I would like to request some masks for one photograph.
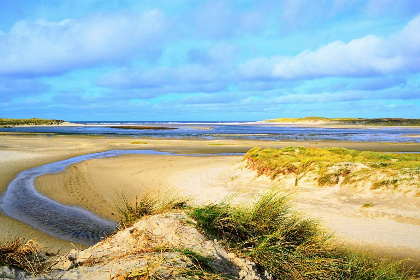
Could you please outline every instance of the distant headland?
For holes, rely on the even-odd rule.
[[[63,120],[49,119],[32,118],[28,119],[20,119],[4,118],[0,118],[0,127],[9,127],[25,125],[58,125],[66,123],[67,122]]]
[[[330,125],[359,125],[382,126],[420,126],[420,119],[393,118],[327,118],[323,117],[309,116],[311,117],[297,118],[283,118],[269,119],[265,121],[272,122],[288,124],[307,124]]]

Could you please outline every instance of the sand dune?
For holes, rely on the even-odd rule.
[[[303,180],[296,189],[293,179],[273,180],[265,176],[258,177],[256,173],[246,168],[241,156],[207,156],[203,157],[183,156],[127,155],[121,157],[89,160],[69,167],[62,173],[39,177],[35,184],[42,193],[56,200],[67,204],[81,206],[101,216],[112,219],[117,218],[115,207],[117,193],[123,192],[132,199],[137,195],[152,192],[177,189],[181,194],[190,195],[195,203],[218,201],[230,194],[236,194],[235,203],[246,203],[257,197],[265,191],[276,186],[291,196],[291,201],[296,209],[319,220],[327,230],[334,232],[338,239],[346,243],[379,248],[381,253],[391,253],[403,257],[410,257],[419,261],[420,251],[420,197],[407,197],[402,194],[394,193],[379,195],[357,192],[349,188],[331,187],[317,187],[308,180]],[[370,202],[373,207],[362,207]]]
[[[118,220],[115,206],[117,193],[123,192],[133,200],[135,196],[151,191],[163,191],[177,189],[181,194],[188,195],[197,203],[220,200],[228,194],[236,193],[236,203],[246,203],[276,185],[292,195],[292,202],[297,209],[317,219],[341,241],[375,248],[376,252],[390,253],[404,257],[411,257],[416,262],[420,263],[420,223],[420,197],[406,197],[401,194],[381,194],[357,192],[351,189],[330,187],[318,188],[303,180],[297,189],[286,180],[280,181],[273,181],[264,176],[257,177],[256,172],[246,169],[241,156],[205,156],[125,155],[120,157],[89,160],[69,166],[63,172],[41,176],[36,181],[36,188],[48,197],[66,204],[80,206],[108,219]],[[84,154],[114,149],[152,149],[182,153],[199,153],[236,152],[245,151],[253,146],[280,147],[295,145],[314,145],[314,143],[288,142],[231,141],[225,146],[219,141],[191,141],[160,139],[142,139],[142,144],[129,144],[139,139],[119,138],[62,136],[58,137],[6,135],[0,137],[0,174],[0,186],[3,191],[9,182],[21,171],[44,164]],[[36,237],[44,245],[54,250],[61,248],[65,251],[73,247],[69,242],[54,238],[1,214],[0,221],[3,227],[0,233],[1,241],[15,236]],[[372,143],[345,143],[348,147],[364,145],[365,149],[373,148],[380,149],[380,145]],[[374,207],[363,208],[362,205],[372,203]],[[333,145],[335,143],[328,142],[315,145]],[[415,145],[407,144],[412,150]],[[388,147],[395,148],[395,144]]]

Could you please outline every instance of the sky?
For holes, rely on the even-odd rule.
[[[286,117],[320,116],[325,117],[387,117],[420,118],[420,0],[228,0],[224,1],[174,0],[159,1],[153,0],[0,0],[0,118],[52,118],[73,121],[115,120],[128,121],[247,121]]]

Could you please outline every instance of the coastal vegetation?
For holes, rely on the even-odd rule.
[[[143,144],[141,145],[149,144],[147,142],[143,141],[133,141],[129,143],[132,144]]]
[[[330,235],[321,230],[317,223],[292,211],[287,197],[277,191],[270,191],[264,195],[253,205],[244,207],[240,206],[234,206],[225,201],[220,203],[194,208],[190,215],[197,221],[199,227],[212,236],[217,238],[230,250],[256,263],[276,279],[410,279],[408,273],[402,271],[400,263],[384,260],[377,260],[361,252],[356,252],[352,250],[335,246]]]
[[[71,265],[64,270],[92,267],[107,258],[120,262],[120,257],[128,261],[132,258],[147,259],[144,266],[127,271],[121,271],[121,278],[113,277],[109,279],[160,279],[160,272],[170,266],[181,279],[237,279],[231,275],[222,275],[212,254],[192,248],[169,246],[166,242],[158,243],[148,231],[134,230],[136,222],[151,219],[153,226],[160,226],[158,231],[166,238],[167,232],[165,227],[171,224],[173,220],[162,220],[174,214],[182,217],[180,223],[199,229],[208,239],[220,244],[228,252],[255,264],[259,271],[265,272],[274,279],[415,279],[414,273],[409,270],[400,262],[377,258],[371,254],[344,247],[336,243],[334,237],[320,227],[317,222],[293,210],[289,197],[279,190],[272,190],[261,196],[257,202],[239,205],[233,203],[230,196],[220,202],[201,205],[189,205],[188,198],[179,196],[175,190],[162,194],[147,193],[132,199],[121,193],[118,197],[117,209],[121,220],[115,234],[100,242],[105,244],[110,251],[111,256],[103,257],[91,254],[82,261],[84,253],[69,254],[68,261]],[[371,190],[389,189],[398,191],[401,185],[407,185],[419,193],[420,154],[384,153],[360,151],[338,148],[288,147],[281,149],[271,149],[253,148],[244,156],[244,161],[260,175],[264,174],[276,179],[286,176],[292,176],[297,187],[307,176],[312,176],[310,181],[322,186],[341,184],[351,186],[360,182]],[[0,248],[0,265],[22,270],[34,275],[45,274],[47,279],[56,270],[53,258],[47,257],[35,241],[18,239],[3,244]],[[143,236],[146,241],[134,252],[115,253],[119,245],[108,240],[125,230],[129,233],[123,235],[129,238]],[[371,200],[359,206],[364,209],[377,207]],[[188,239],[192,239],[189,232],[179,230]],[[154,217],[160,215],[159,223],[153,222]],[[181,263],[185,266],[172,265]]]
[[[173,191],[171,191],[166,194],[162,196],[158,194],[147,193],[140,197],[135,198],[134,202],[129,201],[124,193],[118,195],[118,202],[116,206],[121,218],[119,225],[119,228],[125,228],[130,226],[144,216],[158,214],[172,210],[181,209],[185,208],[188,202],[188,198],[179,196]]]
[[[175,223],[188,225],[199,229],[211,240],[216,239],[226,250],[255,264],[259,271],[272,279],[415,279],[411,272],[403,267],[403,263],[382,259],[376,259],[371,255],[336,245],[332,236],[321,229],[317,222],[293,211],[288,197],[275,189],[264,194],[255,204],[243,205],[232,204],[229,197],[221,202],[197,206],[189,206],[186,199],[178,196],[172,192],[166,195],[145,194],[131,202],[123,195],[119,196],[120,202],[118,206],[121,216],[121,226],[115,234],[100,242],[107,248],[116,242],[118,237],[143,236],[146,243],[139,243],[144,248],[132,255],[128,253],[121,255],[125,259],[132,258],[149,259],[143,266],[123,273],[118,272],[112,279],[160,279],[162,269],[168,272],[168,262],[174,279],[232,279],[237,278],[229,274],[224,275],[220,271],[220,263],[210,254],[190,248],[174,247],[165,242],[161,244],[149,233],[136,230],[136,227],[130,227],[137,221],[141,221],[154,227],[159,225],[158,221],[164,225],[164,217],[174,217],[172,213],[183,216],[182,221],[167,220],[168,226]],[[41,256],[39,249],[34,241],[17,240],[0,246],[0,266],[9,266],[21,269],[35,275],[43,274],[47,276],[53,271],[56,264]],[[69,269],[81,266],[87,268],[103,261],[100,257],[93,257],[92,251],[82,252],[75,255],[70,254],[68,258],[75,260]],[[180,262],[177,258],[187,259],[190,266],[178,266]],[[111,255],[105,258],[112,258],[116,261],[119,257]],[[180,235],[183,231],[174,224],[174,229],[180,230]],[[181,238],[195,239],[188,235]],[[150,254],[150,257],[145,257],[140,254]],[[161,238],[169,237],[164,234]]]
[[[5,242],[4,244],[0,245],[0,266],[6,266],[16,268],[18,268],[35,275],[45,273],[48,269],[48,263],[44,257],[40,253],[40,245],[34,239],[26,240],[21,238],[17,238],[17,239],[10,241]]]
[[[256,263],[259,268],[276,279],[412,279],[408,271],[404,270],[401,263],[382,259],[378,260],[367,254],[334,245],[333,238],[327,233],[323,231],[315,221],[293,212],[288,197],[277,191],[271,190],[260,198],[254,205],[240,206],[229,203],[229,197],[219,203],[209,204],[201,206],[183,208],[195,221],[197,227],[203,231],[211,238],[216,238],[227,250]],[[154,213],[150,209],[166,209],[159,206],[158,200],[147,194],[144,198],[136,199],[135,203],[130,205],[124,197],[121,202],[126,208],[119,210],[123,215],[123,225],[126,221],[125,216],[133,217],[132,223],[135,219],[142,219],[145,212]],[[217,269],[210,258],[190,251],[183,251],[184,254],[193,259],[198,269],[194,271],[190,271],[191,275],[206,275],[206,279],[228,279],[214,273]],[[146,211],[138,210],[144,208],[148,209]],[[173,201],[180,201],[174,197]]]
[[[295,179],[295,186],[297,186],[300,180],[306,175],[312,175],[319,186],[332,186],[338,184],[349,186],[357,187],[362,184],[372,190],[377,189],[385,189],[398,190],[411,193],[416,196],[420,196],[420,185],[419,181],[420,169],[420,154],[415,153],[411,154],[407,153],[385,153],[353,150],[342,148],[289,147],[278,149],[264,149],[256,147],[250,150],[245,154],[244,159],[247,163],[248,167],[258,172],[259,175],[265,174],[273,179],[283,176],[293,176]]]
[[[285,123],[304,124],[316,124],[339,125],[359,125],[382,126],[420,126],[420,119],[393,118],[327,118],[323,117],[309,116],[311,117],[297,118],[280,118],[265,120],[271,122]]]
[[[64,120],[48,119],[30,118],[32,119],[18,119],[4,118],[0,118],[0,127],[10,127],[24,125],[57,125],[61,124],[65,122]]]

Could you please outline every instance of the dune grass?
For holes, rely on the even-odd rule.
[[[297,118],[284,118],[270,119],[265,121],[273,122],[294,123],[298,124],[301,123],[319,123],[335,125],[360,125],[383,126],[420,126],[420,119],[391,118],[327,118],[323,117],[309,116],[311,117]]]
[[[201,254],[189,249],[173,249],[169,250],[180,253],[179,257],[185,260],[189,265],[185,267],[177,267],[165,265],[165,259],[161,254],[150,258],[147,264],[139,269],[135,269],[124,273],[119,272],[110,279],[114,280],[122,280],[147,279],[151,280],[172,279],[191,279],[214,280],[218,280],[239,279],[233,276],[219,273],[215,268],[213,264],[213,259],[209,257],[201,255]],[[165,270],[171,270],[171,272],[165,274]]]
[[[352,150],[343,148],[288,147],[280,149],[264,149],[256,147],[248,151],[244,157],[248,167],[257,171],[259,175],[265,174],[273,179],[281,175],[295,175],[295,186],[303,176],[309,172],[316,172],[318,185],[323,186],[334,185],[338,183],[340,177],[345,178],[344,182],[349,183],[353,179],[361,175],[368,176],[379,173],[393,175],[404,175],[406,177],[418,176],[420,172],[420,154],[383,153],[377,152]],[[395,186],[398,182],[398,178],[387,178],[389,179],[376,182],[372,182],[374,188],[384,186]],[[350,164],[362,164],[366,167],[356,174],[351,174]]]
[[[247,151],[244,159],[263,165],[270,169],[274,169],[278,168],[279,173],[284,168],[293,171],[297,170],[299,166],[307,164],[308,162],[332,164],[332,163],[345,162],[362,163],[374,168],[380,169],[387,168],[397,169],[410,168],[420,168],[420,154],[398,153],[386,153],[366,151],[360,151],[343,148],[337,148],[333,147],[329,148],[303,147],[288,147],[280,149],[264,149],[257,147]]]
[[[377,260],[361,253],[337,247],[333,243],[330,235],[321,230],[316,222],[294,212],[290,206],[288,197],[273,189],[261,197],[255,204],[247,206],[232,206],[227,199],[221,202],[197,207],[185,207],[187,201],[171,192],[166,195],[156,195],[149,193],[135,200],[134,204],[130,204],[124,195],[119,195],[121,202],[120,208],[123,214],[122,224],[126,225],[144,216],[180,208],[184,208],[197,223],[197,226],[210,236],[216,238],[229,250],[256,263],[259,268],[273,276],[273,279],[364,279],[414,279],[408,272],[403,270],[400,262],[394,262],[386,260]],[[33,240],[18,239],[0,246],[0,264],[22,269],[34,275],[44,274],[49,270],[48,262],[40,256],[37,243]],[[219,275],[209,258],[190,250],[179,250],[180,253],[191,261],[193,266],[187,269],[176,271],[179,275],[190,279],[231,279],[227,276]],[[121,275],[121,279],[157,279],[155,273],[162,262],[162,258],[141,271],[134,271],[129,274]]]
[[[149,144],[147,142],[143,141],[133,141],[129,143],[132,144],[144,144],[142,145]]]
[[[245,206],[231,205],[228,197],[223,202],[194,207],[186,206],[186,201],[175,197],[171,194],[165,196],[169,202],[159,203],[159,198],[150,194],[137,198],[134,205],[125,206],[122,224],[126,225],[131,223],[145,215],[167,211],[182,206],[196,222],[196,226],[202,230],[211,238],[216,238],[230,251],[257,264],[261,271],[265,271],[275,279],[385,279],[416,279],[402,266],[402,262],[396,262],[384,259],[376,259],[369,255],[336,245],[332,236],[321,229],[317,222],[293,211],[289,201],[289,197],[276,190],[271,190],[262,196],[255,204]],[[199,276],[203,279],[224,279],[217,277],[209,259],[191,251],[183,250],[182,254],[190,259],[195,265],[195,269],[184,272],[186,276]],[[120,195],[124,204],[128,204],[127,199]],[[126,216],[130,217],[127,224]]]
[[[197,208],[192,211],[191,215],[197,222],[199,227],[210,235],[219,239],[230,250],[254,262],[277,279],[412,279],[407,272],[402,271],[400,263],[383,260],[376,260],[368,256],[345,249],[334,246],[329,235],[322,231],[315,221],[303,217],[293,212],[288,204],[288,198],[276,191],[271,191],[261,197],[259,201],[254,205],[246,207],[233,206],[225,201],[217,204],[212,204]]]
[[[0,266],[6,266],[21,269],[29,273],[37,275],[44,274],[48,270],[49,266],[47,261],[40,255],[39,248],[39,244],[33,239],[27,240],[19,238],[14,240],[7,242],[0,246]]]
[[[177,195],[175,191],[170,191],[164,195],[160,195],[159,193],[147,193],[139,197],[136,196],[134,203],[128,200],[124,193],[118,194],[118,201],[116,207],[121,216],[121,220],[119,224],[119,228],[125,228],[130,226],[138,220],[144,216],[162,213],[166,211],[177,209],[182,209],[186,207],[188,199],[187,197],[182,197]]]
[[[279,118],[266,120],[266,121],[273,122],[282,122],[290,123],[309,122],[326,122],[330,120],[329,118],[319,117],[313,116],[309,116],[311,117],[295,118]]]
[[[179,271],[180,275],[185,277],[188,279],[200,279],[213,280],[236,279],[229,275],[219,273],[217,269],[214,267],[214,263],[212,257],[204,256],[197,252],[190,249],[181,249],[183,250],[178,250],[182,255],[190,260],[192,264],[190,267],[184,269]]]
[[[29,119],[16,119],[4,118],[0,118],[0,127],[5,126],[10,126],[29,125],[56,125],[60,124],[64,122],[64,120],[46,119],[33,118]]]

